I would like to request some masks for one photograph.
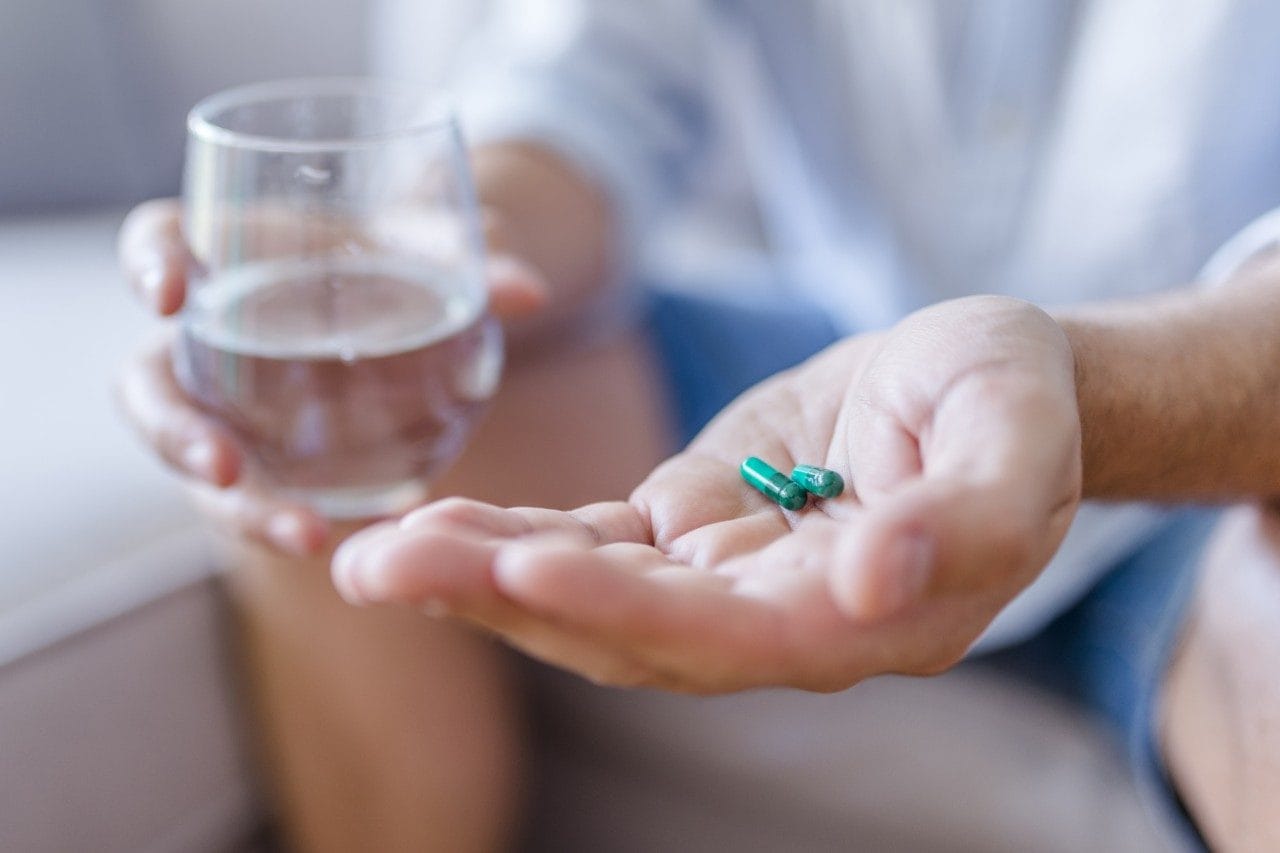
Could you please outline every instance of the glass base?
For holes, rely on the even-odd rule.
[[[425,502],[429,494],[427,485],[418,479],[389,484],[353,487],[304,489],[284,489],[281,494],[305,503],[327,518],[345,520],[373,518],[403,513]]]

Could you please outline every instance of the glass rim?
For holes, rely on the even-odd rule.
[[[406,122],[404,126],[374,133],[313,139],[303,139],[233,130],[217,123],[212,116],[232,107],[275,99],[322,95],[338,96],[351,95],[389,96],[414,94],[414,88],[406,81],[394,78],[350,76],[294,78],[252,83],[221,90],[198,101],[187,114],[187,130],[192,138],[218,146],[287,153],[330,151],[384,145],[390,142],[457,130],[457,115],[450,102],[442,97],[425,98],[423,117]]]

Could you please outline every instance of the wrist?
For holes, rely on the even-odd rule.
[[[1099,367],[1105,375],[1107,364],[1099,362],[1099,353],[1107,348],[1107,329],[1087,316],[1082,316],[1077,313],[1057,312],[1050,314],[1062,330],[1071,351],[1080,428],[1082,472],[1082,492],[1085,497],[1097,497],[1107,492],[1110,475],[1106,468],[1107,459],[1099,431],[1103,427],[1099,411],[1101,409],[1097,384],[1099,380]]]

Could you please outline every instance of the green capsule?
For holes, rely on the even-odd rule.
[[[834,471],[820,467],[807,465],[798,465],[792,471],[790,480],[807,491],[821,498],[833,498],[841,494],[844,489],[844,483],[842,477]]]
[[[789,481],[786,476],[757,457],[749,457],[740,465],[740,472],[744,480],[771,500],[787,510],[798,510],[805,506],[809,495],[796,483]]]

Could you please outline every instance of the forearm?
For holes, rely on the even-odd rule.
[[[1104,499],[1219,500],[1280,495],[1280,262],[1274,258],[1248,266],[1229,286],[1209,291],[1191,289],[1127,302],[1086,306],[1057,313],[1075,354],[1082,433],[1085,496]]]
[[[551,292],[548,307],[535,321],[540,328],[571,316],[605,286],[615,262],[613,254],[616,241],[612,215],[603,193],[573,166],[548,149],[532,143],[512,142],[483,146],[471,152],[479,199],[487,216],[487,237],[491,249],[507,253],[534,267],[543,276]]]

